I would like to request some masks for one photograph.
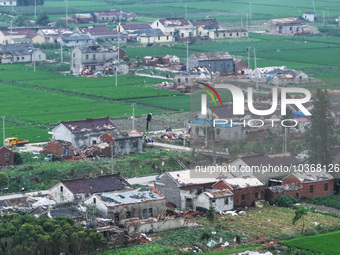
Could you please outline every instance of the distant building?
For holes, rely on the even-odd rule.
[[[248,38],[248,32],[247,30],[243,28],[237,29],[226,29],[220,28],[222,29],[210,30],[208,33],[208,35],[211,40],[228,39],[235,39]]]
[[[202,193],[197,196],[196,206],[196,210],[208,210],[211,206],[215,208],[216,211],[222,211],[233,210],[234,206],[234,195],[230,190],[226,189],[224,190],[210,190]]]
[[[92,14],[90,13],[87,13],[83,14],[73,14],[75,15],[71,18],[74,19],[75,19],[77,24],[85,24],[94,23],[94,18]]]
[[[0,6],[15,6],[17,5],[17,1],[15,0],[0,0]]]
[[[189,21],[184,18],[168,18],[164,19],[159,19],[152,23],[151,27],[155,29],[160,29],[163,33],[172,35],[174,37],[183,38],[190,37],[195,35],[195,31],[194,27]]]
[[[131,130],[124,130],[114,131],[108,132],[99,137],[102,142],[105,142],[114,144],[114,154],[117,155],[125,155],[138,153],[142,153],[142,146],[143,142],[142,135],[135,129]]]
[[[16,44],[35,43],[44,43],[44,38],[40,35],[36,34],[33,29],[28,29],[24,28],[26,29],[4,29],[0,30],[0,44],[5,44],[3,45],[12,44]]]
[[[85,46],[94,45],[95,43],[95,41],[88,35],[75,32],[74,32],[71,34],[67,33],[63,34],[62,35],[57,41],[61,44],[67,46]]]
[[[112,192],[107,192],[93,195],[88,198],[83,203],[88,206],[90,205],[95,207],[101,217],[112,219],[118,225],[121,220],[137,217],[140,219],[144,219],[152,217],[156,217],[162,213],[166,210],[166,205],[165,198],[158,193],[153,187],[148,188],[143,188],[131,190],[118,191]]]
[[[0,63],[4,64],[15,63],[21,63],[30,62],[37,61],[35,62],[41,61],[45,61],[46,59],[46,54],[39,49],[38,48],[34,48],[31,44],[12,44],[10,45],[0,45]]]
[[[120,20],[121,22],[128,21],[136,21],[137,19],[137,15],[133,12],[125,12],[118,10],[110,10],[108,11],[98,11],[94,12],[94,15],[96,22],[115,22]]]
[[[265,30],[269,33],[276,33],[284,35],[292,35],[299,31],[298,30],[298,29],[301,25],[301,20],[300,22],[299,18],[283,18],[281,19],[273,19],[267,22],[267,30]]]
[[[234,72],[235,71],[234,66],[234,61],[232,56],[227,52],[206,52],[204,53],[195,53],[189,56],[188,61],[188,68],[200,67],[204,67],[211,72],[230,73]]]
[[[140,30],[152,29],[152,27],[147,23],[123,23],[117,26],[117,30],[118,32],[122,32],[126,31],[127,33],[131,33]]]
[[[158,43],[165,43],[172,42],[174,39],[172,35],[171,34],[162,32],[160,29],[146,29],[144,30],[137,30],[128,34],[128,38],[135,41],[139,42],[143,44]]]
[[[190,20],[190,22],[194,27],[196,31],[196,35],[204,37],[204,36],[208,36],[209,31],[214,29],[218,29],[219,27],[219,22],[215,19],[203,19],[201,20]]]
[[[120,191],[128,189],[132,189],[132,186],[119,174],[109,174],[96,177],[96,178],[64,180],[57,184],[49,190],[50,196],[58,203],[72,202],[72,201],[85,199],[87,197],[92,194],[116,191]]]
[[[89,119],[83,120],[62,122],[56,127],[52,131],[52,139],[66,141],[70,142],[76,147],[80,147],[84,145],[89,145],[98,143],[100,136],[105,133],[111,131],[118,130],[117,126],[108,118],[93,119]]]
[[[42,36],[43,36],[45,43],[57,43],[59,38],[66,34],[72,34],[72,31],[68,28],[50,28],[48,29],[39,29],[37,33],[38,34]]]
[[[121,33],[119,33],[115,30],[109,30],[106,25],[92,25],[94,26],[80,27],[75,28],[74,32],[81,33],[79,34],[89,35],[94,41],[98,38],[102,38],[107,41],[110,42],[117,42],[124,43],[127,41],[127,36]]]
[[[304,19],[308,21],[313,22],[315,21],[315,12],[304,12],[302,16],[303,18]]]
[[[77,47],[72,51],[70,69],[74,75],[80,75],[85,67],[93,71],[98,70],[103,67],[106,62],[114,60],[117,60],[118,54],[118,48],[113,46],[105,45],[95,45],[97,46],[81,47]],[[119,57],[121,58],[124,56],[122,48]]]
[[[0,168],[4,166],[11,165],[15,164],[14,163],[14,152],[11,150],[4,146],[3,145],[0,149]]]

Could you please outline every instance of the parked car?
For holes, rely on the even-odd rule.
[[[304,160],[308,159],[309,156],[308,153],[310,151],[307,150],[303,151],[295,157],[299,160]]]

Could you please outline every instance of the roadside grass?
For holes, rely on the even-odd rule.
[[[295,210],[290,208],[286,208],[267,206],[263,208],[251,208],[248,210],[246,215],[238,216],[233,216],[225,215],[216,217],[218,219],[212,226],[220,225],[225,229],[236,233],[248,235],[253,241],[262,238],[281,238],[285,236],[290,236],[300,234],[302,229],[302,222],[297,222],[296,225],[291,224],[295,214]],[[314,213],[309,213],[305,218],[305,232],[312,232],[318,230],[314,223],[318,221],[324,229],[332,228],[340,224],[340,219],[331,216]],[[206,224],[212,224],[204,218],[196,218],[197,223]]]
[[[339,243],[340,235],[340,231],[335,231],[337,232],[333,232],[314,236],[297,238],[292,240],[284,241],[283,240],[282,244],[293,247],[309,250],[309,251],[320,252],[326,255],[335,255],[340,254]]]
[[[340,196],[338,195],[332,195],[328,196],[321,196],[309,199],[303,199],[302,202],[306,203],[313,204],[330,207],[338,209],[340,209]]]

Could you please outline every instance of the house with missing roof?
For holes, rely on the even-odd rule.
[[[116,191],[120,191],[128,189],[132,189],[132,186],[119,174],[110,174],[99,176],[95,178],[87,178],[68,180],[63,180],[50,189],[49,190],[49,195],[58,203],[62,203],[75,201],[84,199],[90,195],[94,194],[101,193]]]
[[[71,59],[70,68],[71,72],[75,75],[79,75],[83,73],[84,69],[88,69],[93,72],[102,68],[106,62],[117,61],[118,55],[118,48],[113,46],[107,45],[95,45],[91,46],[78,47],[74,48],[71,54]],[[123,58],[125,54],[124,50],[120,48],[119,51],[119,58]]]
[[[190,20],[190,22],[194,27],[195,31],[196,30],[195,34],[202,37],[207,36],[210,30],[218,29],[220,26],[219,27],[219,22],[215,19],[202,19],[200,20]]]
[[[107,132],[112,131],[118,130],[118,127],[108,118],[103,118],[95,119],[87,118],[86,120],[68,121],[64,122],[64,120],[49,133],[52,134],[52,139],[56,140],[60,140],[70,142],[76,147],[80,147],[84,145],[89,145],[98,143],[100,136]]]
[[[217,29],[209,30],[208,35],[207,35],[211,40],[230,39],[235,39],[248,38],[248,32],[247,30],[243,28],[235,29],[228,29],[221,28]]]
[[[60,38],[57,39],[57,42],[63,45],[68,46],[86,46],[93,45],[95,44],[95,40],[89,35],[76,32],[72,32],[74,33],[66,33],[62,34]]]
[[[106,133],[101,136],[100,135],[100,140],[105,143],[113,144],[114,146],[114,154],[117,155],[126,155],[138,153],[142,153],[143,138],[141,134],[135,129],[131,130],[127,130],[111,131]]]
[[[265,196],[266,200],[272,204],[274,199],[282,195],[289,195],[297,199],[304,198],[315,198],[313,197],[332,195],[334,192],[334,177],[325,171],[315,172],[310,171],[305,173],[302,168],[284,178],[283,177],[282,185],[277,186],[273,186],[266,188],[265,192]]]
[[[94,18],[92,14],[90,13],[85,13],[81,14],[73,14],[75,15],[71,18],[74,19],[75,19],[77,24],[85,24],[94,23]]]
[[[144,188],[111,192],[105,192],[97,194],[94,194],[87,198],[84,202],[85,205],[95,207],[98,213],[102,217],[112,219],[118,225],[121,220],[132,218],[147,219],[145,218],[156,217],[162,213],[166,210],[166,202],[164,197],[156,190],[152,187],[147,187],[149,188]]]
[[[187,20],[184,18],[168,18],[164,19],[159,19],[152,23],[151,26],[154,29],[159,29],[165,34],[169,34],[175,38],[185,38],[190,37],[195,35],[195,29],[193,25]]]
[[[64,34],[72,34],[72,31],[68,28],[47,28],[49,29],[43,28],[45,29],[39,29],[37,33],[38,34],[42,36],[43,36],[45,43],[58,43],[58,39]]]
[[[0,45],[0,64],[18,63],[45,61],[46,59],[46,54],[38,48],[33,47],[31,44],[11,44],[7,45]]]
[[[211,72],[229,73],[233,73],[235,71],[234,66],[234,60],[232,56],[227,52],[206,52],[204,53],[195,53],[189,56],[188,61],[188,68],[200,67],[204,67]]]
[[[298,29],[301,25],[301,20],[300,22],[299,18],[293,18],[272,19],[271,20],[267,22],[267,27],[266,32],[270,33],[286,35],[292,35],[299,31],[298,30]]]

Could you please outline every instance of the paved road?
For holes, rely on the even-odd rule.
[[[42,190],[44,191],[40,191],[28,192],[23,194],[21,193],[8,195],[0,196],[0,200],[4,200],[8,199],[19,198],[25,196],[27,197],[39,195],[44,195],[48,194],[48,190]]]
[[[43,150],[43,146],[47,144],[47,142],[40,142],[38,143],[29,143],[22,147],[17,147],[17,149],[21,152],[39,152]]]

